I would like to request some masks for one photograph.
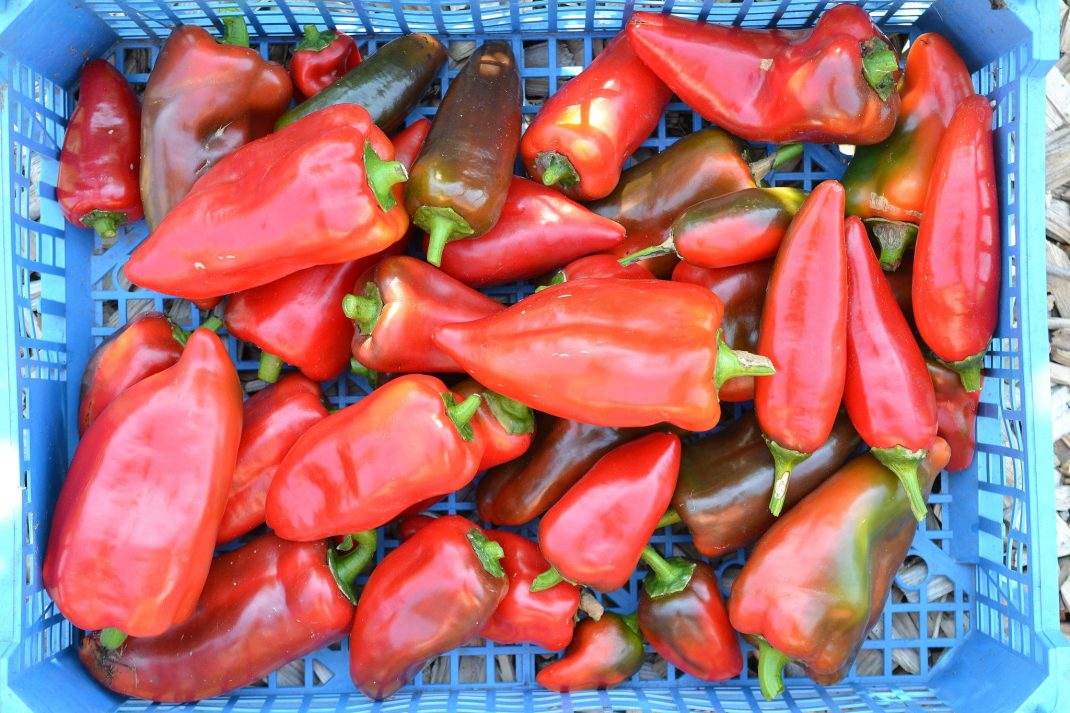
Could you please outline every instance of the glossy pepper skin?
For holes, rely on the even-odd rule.
[[[525,132],[520,144],[520,155],[530,176],[546,185],[553,185],[575,200],[586,201],[602,198],[612,192],[620,177],[624,164],[656,127],[671,97],[669,88],[637,58],[622,32],[611,40],[589,66],[546,100]]]
[[[605,612],[599,620],[588,618],[581,621],[576,627],[572,641],[561,658],[542,669],[537,675],[536,680],[542,687],[555,691],[562,692],[609,688],[616,686],[635,675],[643,664],[643,642],[633,615],[625,617],[612,612]]]
[[[506,595],[509,584],[500,562],[503,552],[501,545],[487,539],[476,525],[462,517],[451,515],[434,520],[386,556],[372,573],[362,592],[350,638],[350,673],[358,689],[376,701],[386,698],[411,681],[429,660],[465,643],[478,634]]]
[[[224,553],[215,559],[192,616],[159,636],[128,639],[117,652],[102,646],[98,634],[87,635],[81,642],[79,657],[92,676],[109,689],[123,695],[163,702],[189,702],[210,698],[249,685],[286,664],[341,639],[351,628],[355,608],[342,590],[334,572],[341,576],[374,557],[374,552],[358,551],[330,565],[327,542],[291,543],[268,532],[237,550]]]
[[[145,217],[150,229],[155,230],[204,173],[237,148],[269,133],[274,123],[291,102],[292,82],[282,65],[264,60],[257,51],[248,47],[248,37],[242,18],[226,17],[223,45],[203,29],[189,24],[175,28],[164,45],[149,77],[143,98],[140,185]]]
[[[964,388],[956,372],[936,360],[926,360],[928,371],[935,390],[937,413],[938,435],[948,443],[952,455],[946,467],[949,472],[956,472],[968,468],[973,461],[976,447],[975,427],[981,389],[971,392]]]
[[[510,44],[503,41],[488,41],[475,50],[460,73],[453,81],[439,107],[421,153],[413,167],[405,192],[405,205],[415,225],[429,233],[427,259],[432,265],[439,265],[446,242],[466,237],[483,235],[496,224],[505,205],[520,137],[521,123],[521,89],[519,75]]]
[[[714,294],[697,286],[667,281],[611,278],[587,278],[548,287],[496,315],[472,322],[439,326],[433,335],[436,345],[453,358],[477,380],[504,395],[553,415],[603,426],[650,426],[664,421],[688,430],[706,430],[715,426],[721,414],[716,389],[724,379],[746,373],[769,373],[768,362],[752,355],[738,354],[717,345],[722,306]],[[620,312],[627,305],[627,318]]]
[[[782,691],[781,671],[788,660],[796,660],[814,681],[825,686],[839,681],[846,674],[868,633],[881,614],[893,577],[906,556],[915,533],[916,523],[908,500],[895,475],[868,454],[850,462],[789,513],[779,519],[754,548],[732,590],[729,602],[730,621],[735,629],[759,643],[759,677],[763,694],[770,700]],[[935,439],[919,473],[926,494],[950,455],[946,441]]]
[[[704,557],[717,557],[753,544],[777,519],[768,509],[774,471],[774,461],[762,438],[761,429],[753,412],[747,412],[734,423],[712,435],[687,444],[682,451],[679,477],[672,498],[672,506],[692,534],[696,548]],[[836,419],[828,440],[793,471],[791,487],[784,505],[785,510],[790,510],[844,464],[863,444],[845,414]]]
[[[773,268],[773,260],[766,260],[723,268],[701,268],[682,261],[672,272],[672,281],[696,284],[711,290],[724,304],[724,314],[722,320],[723,338],[731,348],[754,352],[758,349],[759,330],[765,298]],[[722,402],[750,401],[754,399],[754,377],[742,376],[726,381],[717,394]]]
[[[743,657],[736,634],[729,621],[717,576],[708,564],[677,557],[665,559],[648,546],[642,556],[653,572],[644,579],[637,612],[640,630],[658,653],[675,667],[705,681],[722,681],[736,676],[742,671]]]
[[[81,630],[116,628],[131,636],[155,636],[192,615],[208,571],[236,459],[241,428],[242,397],[236,371],[222,343],[214,333],[200,328],[191,336],[177,364],[128,388],[96,419],[80,441],[56,505],[43,570],[45,588],[63,615]]]
[[[300,374],[292,373],[248,398],[243,405],[242,433],[228,499],[217,534],[217,543],[222,544],[247,533],[264,522],[267,493],[277,468],[290,449],[307,430],[327,416],[327,410],[322,401],[323,396],[319,384]]]
[[[992,110],[987,97],[974,95],[959,104],[940,143],[935,158],[914,257],[912,295],[915,321],[922,339],[937,356],[958,371],[967,391],[979,391],[981,362],[997,325],[1001,266],[999,220],[992,136]]]
[[[869,238],[860,219],[853,216],[847,219],[845,227],[848,274],[847,367],[843,401],[852,422],[877,459],[900,478],[917,519],[922,520],[926,514],[925,501],[918,482],[917,471],[929,445],[937,435],[937,415],[934,389],[923,356],[886,280],[870,245]]]
[[[240,148],[217,164],[133,253],[123,270],[134,284],[192,300],[227,294],[263,285],[305,268],[354,260],[380,252],[398,241],[408,228],[408,217],[400,203],[404,167],[394,160],[393,145],[360,106],[346,104],[330,107],[278,132]]]
[[[665,150],[623,172],[615,189],[606,197],[588,205],[593,212],[621,224],[627,232],[627,239],[611,252],[620,257],[663,242],[674,220],[687,208],[706,199],[756,186],[750,167],[743,157],[741,142],[726,132],[715,128],[708,128],[681,138]],[[668,277],[678,260],[674,256],[664,256],[647,261],[646,267],[659,277]]]
[[[900,75],[897,56],[887,38],[873,25],[867,12],[861,7],[847,5],[830,8],[811,30],[763,30],[707,24],[675,17],[643,12],[633,14],[627,26],[627,37],[638,56],[685,102],[704,118],[749,141],[872,144],[885,139],[893,129],[901,106],[896,86]]]
[[[616,447],[647,433],[651,429],[602,427],[538,413],[534,442],[522,457],[487,472],[479,482],[476,501],[480,519],[499,525],[520,525],[531,521],[552,505],[600,459]]]
[[[600,253],[583,257],[573,261],[561,268],[553,277],[550,284],[558,284],[562,282],[584,278],[601,278],[642,279],[646,280],[654,279],[654,275],[645,266],[643,261],[636,262],[626,266],[620,265],[620,259],[613,255],[605,253]]]
[[[586,585],[598,591],[609,592],[625,585],[635,568],[645,545],[667,507],[676,484],[680,460],[681,441],[675,434],[654,433],[617,448],[599,460],[543,517],[539,525],[539,546],[547,560],[565,579]]]
[[[354,38],[337,31],[321,31],[314,25],[305,25],[302,42],[297,45],[290,63],[290,73],[295,87],[302,96],[309,97],[314,96],[354,68],[361,64],[362,58]]]
[[[71,223],[96,230],[103,239],[116,238],[116,227],[140,220],[144,215],[139,188],[141,117],[138,101],[125,77],[105,60],[94,60],[83,68],[80,79],[78,103],[67,125],[60,160],[56,196],[65,217]]]
[[[556,191],[524,178],[513,175],[500,217],[489,231],[479,237],[449,242],[442,253],[441,270],[471,287],[483,287],[536,277],[583,256],[608,250],[620,245],[626,233],[622,225],[595,214]]]
[[[958,104],[974,92],[969,72],[949,41],[936,33],[926,33],[914,39],[906,60],[902,91],[902,109],[892,134],[879,144],[857,148],[842,180],[846,193],[846,212],[864,219],[877,218],[918,224],[922,216],[929,179],[938,145]]]
[[[382,46],[353,69],[323,89],[314,96],[282,114],[274,126],[277,131],[319,110],[340,104],[356,104],[366,108],[374,123],[384,132],[391,133],[403,124],[406,117],[424,95],[448,57],[445,47],[435,38],[423,33],[411,33],[396,39]]]
[[[755,401],[756,413],[777,464],[770,510],[779,515],[787,489],[791,469],[827,440],[843,397],[846,372],[847,308],[847,266],[843,221],[844,201],[842,185],[827,180],[815,188],[792,223],[777,256],[763,310],[758,352],[772,361],[777,371],[771,378],[756,380]]]
[[[503,311],[503,305],[463,284],[426,262],[407,256],[392,256],[363,274],[352,288],[354,292],[341,302],[345,316],[356,321],[356,330],[352,338],[351,353],[366,368],[384,372],[458,372],[462,370],[455,360],[437,347],[432,340],[433,331],[441,325],[474,321]]]
[[[431,126],[431,121],[425,118],[421,118],[391,137],[395,152],[395,159],[405,165],[406,169],[410,169],[418,156]]]
[[[276,472],[267,497],[266,522],[279,536],[297,541],[307,541],[377,528],[421,500],[460,489],[474,478],[483,450],[468,424],[478,405],[478,399],[469,399],[460,405],[440,380],[424,375],[407,375],[387,383],[359,402],[328,416],[306,431],[286,455]]]
[[[483,453],[478,467],[480,471],[492,468],[520,457],[529,449],[535,434],[535,414],[530,408],[487,389],[472,379],[466,379],[451,387],[451,391],[463,400],[473,395],[480,396],[480,404],[471,422],[472,426],[479,434],[478,439],[483,445]]]

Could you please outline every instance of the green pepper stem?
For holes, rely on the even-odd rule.
[[[652,574],[643,579],[644,587],[651,598],[658,598],[679,592],[685,589],[690,581],[696,566],[694,562],[681,558],[675,557],[665,560],[652,546],[647,545],[641,553],[641,559],[652,569]]]
[[[236,16],[229,16],[221,18],[223,25],[223,36],[219,43],[225,45],[249,48],[250,44],[247,26],[243,16],[238,15]]]
[[[224,325],[224,321],[215,314],[211,315],[202,322],[199,328],[207,329],[213,332],[218,332]]]
[[[632,632],[638,636],[641,636],[640,629],[638,624],[637,611],[636,611],[626,615],[618,615],[622,621]]]
[[[370,369],[359,362],[355,357],[351,357],[350,362],[351,372],[355,374],[364,376],[372,388],[377,388],[379,375],[375,370]]]
[[[558,184],[565,188],[570,188],[580,183],[580,177],[569,159],[565,156],[556,152],[542,152],[536,158],[536,168],[541,171],[541,180],[544,186],[551,186]]]
[[[128,218],[127,213],[118,211],[92,210],[83,216],[81,222],[85,227],[94,229],[104,241],[110,241],[117,237],[117,226],[126,223]]]
[[[657,523],[656,528],[659,528],[676,524],[681,522],[681,517],[678,511],[670,507]]]
[[[277,382],[285,362],[277,356],[266,351],[262,351],[258,369],[258,378],[263,381],[273,384]]]
[[[530,588],[530,592],[539,592],[550,588],[566,580],[556,568],[552,566],[549,569],[535,577]]]
[[[482,400],[479,394],[473,394],[458,404],[451,393],[446,393],[442,395],[447,414],[454,424],[465,441],[473,441],[474,433],[470,422],[478,409]]]
[[[172,336],[183,348],[187,343],[191,335],[191,333],[178,325],[172,325]]]
[[[675,253],[674,241],[671,236],[662,243],[645,248],[619,259],[618,262],[622,267],[627,267],[631,265],[647,259]]]
[[[759,183],[773,170],[800,156],[803,151],[803,145],[796,143],[784,145],[769,153],[764,157],[750,164],[750,171],[755,182]]]
[[[505,576],[500,560],[504,555],[504,550],[498,542],[488,539],[480,529],[472,528],[466,535],[484,570],[493,577],[501,578]]]
[[[862,54],[862,69],[866,80],[877,93],[882,101],[886,101],[896,86],[896,75],[899,70],[898,58],[895,52],[884,42],[878,38],[874,38],[861,44]]]
[[[770,359],[763,356],[744,351],[732,350],[723,339],[723,330],[718,330],[717,337],[718,346],[714,377],[715,387],[719,391],[723,384],[730,379],[742,376],[765,376],[775,374],[776,371]]]
[[[927,512],[925,496],[922,491],[918,475],[919,468],[927,453],[925,449],[911,450],[897,444],[894,448],[872,448],[871,453],[880,463],[893,472],[902,484],[911,508],[916,520],[920,521],[924,519]]]
[[[881,219],[869,219],[866,223],[880,247],[879,263],[882,269],[887,272],[893,272],[898,269],[908,249],[914,245],[918,232],[918,226],[906,222]]]
[[[377,286],[373,281],[369,281],[365,286],[361,295],[347,294],[343,299],[342,308],[346,317],[355,321],[362,335],[368,336],[372,334],[380,316],[383,306],[383,300]]]
[[[535,429],[535,421],[534,412],[531,408],[524,404],[487,389],[482,394],[496,420],[508,435],[521,435],[533,433]]]
[[[812,455],[783,447],[775,441],[763,435],[765,441],[772,455],[774,462],[774,478],[773,489],[769,507],[771,514],[779,516],[785,503],[790,474],[794,467],[808,458]]]
[[[378,203],[383,211],[391,211],[397,204],[393,191],[393,187],[408,180],[408,173],[403,163],[396,161],[386,161],[380,158],[369,140],[364,145],[364,164],[368,184],[375,196]]]
[[[471,235],[475,232],[465,219],[452,208],[421,205],[413,215],[413,223],[429,234],[429,240],[427,250],[427,260],[431,265],[440,266],[443,252],[447,243],[460,237]]]
[[[128,635],[117,628],[109,627],[100,631],[99,636],[100,643],[106,650],[115,651],[124,643]]]
[[[338,37],[337,33],[330,31],[325,31],[321,32],[316,25],[312,24],[304,25],[303,38],[300,44],[295,48],[295,52],[304,50],[317,52],[323,50],[333,42]]]
[[[982,378],[981,371],[985,351],[983,351],[973,356],[956,362],[943,362],[950,368],[958,373],[962,384],[966,391],[971,392],[979,391],[982,387]]]
[[[336,548],[331,548],[328,552],[328,565],[340,590],[350,602],[356,605],[357,600],[353,587],[353,582],[356,578],[374,558],[377,547],[378,536],[376,530],[369,530],[347,536],[344,544]],[[355,540],[355,547],[351,546]]]
[[[771,701],[784,692],[783,675],[783,669],[791,659],[763,639],[759,643],[759,658],[758,669],[760,688],[763,695],[767,701]]]

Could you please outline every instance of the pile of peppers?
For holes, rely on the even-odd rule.
[[[428,662],[477,638],[562,653],[537,671],[537,684],[561,692],[626,685],[653,654],[701,681],[731,680],[752,664],[767,699],[780,695],[790,661],[822,685],[842,680],[880,613],[941,470],[964,471],[973,462],[983,360],[997,323],[1002,260],[990,102],[974,93],[967,68],[949,41],[932,33],[915,38],[904,58],[863,9],[843,3],[828,10],[807,30],[742,29],[637,11],[588,67],[545,101],[523,131],[522,86],[512,43],[490,40],[475,48],[448,86],[431,121],[412,112],[445,72],[446,48],[434,36],[408,33],[364,57],[363,38],[309,24],[287,67],[263,58],[240,16],[225,16],[221,38],[194,26],[175,27],[163,45],[140,102],[122,75],[104,60],[88,62],[63,146],[56,195],[69,222],[99,232],[102,250],[143,216],[152,232],[125,260],[125,275],[135,286],[193,302],[190,332],[156,311],[139,314],[98,346],[83,376],[76,450],[52,517],[42,580],[58,611],[84,632],[79,657],[93,678],[117,693],[162,702],[193,702],[253,684],[285,664],[347,637],[352,683],[377,701],[413,682]],[[770,186],[764,177],[801,159],[803,141],[855,146],[843,181]],[[675,95],[714,125],[681,138],[661,153],[629,165]],[[664,527],[691,534],[696,558],[657,549],[650,538]],[[717,559],[747,548],[746,564],[730,589],[719,579]],[[239,374],[230,347],[240,339],[262,354],[256,374]],[[633,608],[606,611],[599,597],[641,580]],[[518,280],[530,295],[512,304],[479,291]],[[762,159],[748,155],[747,142],[779,144]],[[347,388],[320,385],[341,375]]]

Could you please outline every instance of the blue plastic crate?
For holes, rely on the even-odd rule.
[[[978,425],[978,458],[967,472],[941,476],[931,501],[935,512],[919,528],[908,563],[913,579],[900,578],[880,624],[844,683],[824,688],[794,677],[781,701],[763,702],[752,673],[713,687],[673,669],[647,669],[615,691],[557,695],[534,685],[538,648],[478,643],[461,648],[436,664],[438,683],[427,672],[391,700],[376,705],[352,689],[344,644],[306,657],[302,681],[288,686],[273,674],[264,685],[185,708],[216,711],[523,711],[629,709],[648,711],[1070,711],[1070,654],[1059,632],[1048,395],[1044,235],[1044,74],[1056,56],[1056,0],[1011,0],[1009,8],[991,9],[987,0],[873,0],[864,5],[888,32],[940,31],[954,42],[974,73],[976,86],[995,101],[1004,245],[1000,325],[986,361],[986,379]],[[89,231],[65,225],[54,197],[58,155],[80,65],[88,58],[106,55],[122,68],[133,51],[156,53],[171,27],[182,22],[218,28],[220,11],[242,10],[259,49],[292,42],[306,23],[335,26],[367,42],[367,51],[400,32],[425,31],[455,42],[507,36],[513,44],[525,82],[556,83],[579,72],[633,10],[662,10],[709,21],[757,27],[804,27],[816,22],[828,0],[721,3],[710,1],[531,0],[410,3],[316,0],[270,3],[247,0],[168,2],[153,0],[0,0],[0,172],[3,248],[0,252],[0,392],[5,406],[0,409],[0,711],[147,710],[154,704],[114,697],[83,673],[74,651],[78,635],[55,609],[39,581],[51,510],[78,438],[74,420],[81,374],[94,346],[130,316],[146,307],[168,310],[177,300],[130,288],[118,270],[146,230],[141,223],[105,251]],[[814,183],[841,175],[846,159],[835,147],[810,146],[798,170],[773,176],[774,182]],[[701,127],[701,120],[682,104],[672,104],[671,131],[663,120],[646,146],[660,151],[676,140],[677,126]],[[346,376],[328,387],[336,405],[352,403],[367,393],[364,381]],[[603,600],[608,607],[630,611],[636,604],[637,578]],[[255,372],[256,355],[227,338],[238,368]],[[525,67],[525,45],[548,42],[548,61]],[[436,508],[472,515],[472,501],[462,492]],[[653,538],[659,546],[685,544],[688,537],[664,529]],[[717,562],[722,575],[739,568],[743,555]],[[504,300],[515,300],[527,287],[494,290]],[[916,676],[892,673],[903,660],[918,668]],[[940,634],[942,621],[953,621],[953,636]],[[558,64],[562,43],[574,60]],[[398,544],[384,537],[379,555]],[[456,68],[443,73],[442,94]],[[428,106],[413,115],[434,114]]]

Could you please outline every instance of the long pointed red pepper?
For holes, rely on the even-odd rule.
[[[844,193],[841,184],[827,180],[814,189],[791,225],[775,261],[769,290],[764,304],[758,352],[771,360],[777,372],[769,378],[756,380],[755,409],[777,466],[770,510],[778,515],[783,505],[791,469],[827,440],[842,400],[846,369],[847,272],[843,227]]]

